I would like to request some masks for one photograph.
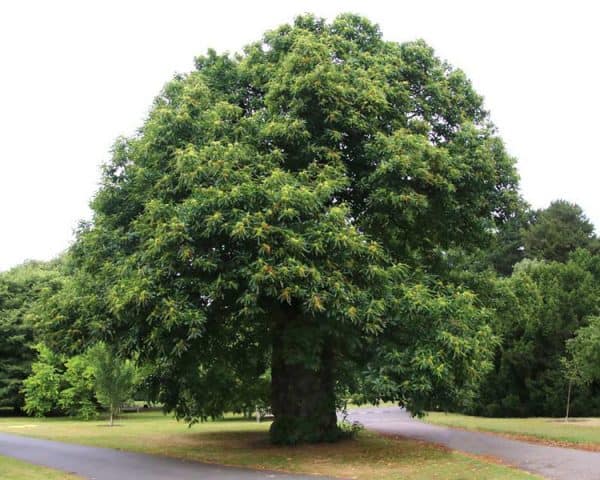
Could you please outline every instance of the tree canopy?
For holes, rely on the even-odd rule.
[[[507,154],[478,96],[463,72],[438,59],[424,42],[397,43],[384,41],[377,26],[355,15],[342,15],[329,24],[308,14],[267,34],[238,55],[221,55],[211,51],[196,59],[196,71],[172,79],[156,99],[149,116],[137,135],[116,141],[112,160],[105,166],[102,186],[92,203],[94,220],[83,226],[71,253],[75,267],[71,287],[50,301],[44,315],[49,334],[61,330],[60,338],[103,339],[154,363],[154,386],[165,406],[190,421],[222,413],[230,396],[251,391],[258,377],[271,370],[272,440],[285,443],[332,440],[339,436],[335,409],[342,392],[359,390],[369,398],[394,400],[416,412],[430,405],[449,405],[467,401],[490,359],[495,341],[486,321],[487,313],[469,292],[443,284],[431,274],[450,248],[473,249],[486,243],[497,226],[509,219],[518,201],[514,161]]]
[[[524,230],[523,237],[526,256],[530,258],[544,259],[562,262],[566,262],[570,253],[580,248],[600,252],[600,242],[594,233],[594,226],[588,219],[579,205],[562,200],[557,200],[552,202],[548,208],[535,212],[533,221],[529,227]]]

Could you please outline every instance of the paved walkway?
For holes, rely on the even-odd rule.
[[[350,413],[349,419],[358,421],[371,430],[418,439],[443,445],[452,449],[476,454],[496,457],[506,463],[524,470],[541,475],[546,478],[560,480],[600,480],[600,452],[591,452],[567,448],[547,446],[509,439],[493,434],[473,432],[426,424],[410,417],[403,409],[396,408],[375,408],[355,410]]]
[[[161,480],[171,479],[184,480],[260,480],[267,479],[290,480],[308,480],[322,477],[295,475],[226,467],[102,448],[89,447],[31,438],[23,436],[0,433],[0,454],[69,472],[94,480],[117,480],[128,479]],[[394,434],[440,444],[455,450],[495,457],[509,464],[530,472],[539,474],[549,479],[564,480],[600,480],[600,452],[589,452],[580,450],[539,445],[510,439],[491,434],[459,430],[427,424],[411,418],[406,412],[399,408],[372,408],[351,411],[350,420],[357,420],[370,429],[384,433]]]
[[[125,452],[111,449],[81,446],[8,434],[0,433],[0,454],[79,475],[86,478],[96,480],[209,480],[262,480],[266,479],[289,480],[313,480],[324,477],[293,475],[271,472],[226,467],[196,462],[173,459],[165,457]]]

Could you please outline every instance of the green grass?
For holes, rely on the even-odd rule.
[[[5,480],[74,480],[82,478],[70,474],[39,466],[20,461],[12,458],[0,456],[0,479]]]
[[[113,429],[98,421],[79,421],[64,419],[0,418],[0,431],[29,436],[95,446],[108,447],[193,460],[255,468],[319,474],[355,479],[412,480],[438,479],[457,480],[482,479],[530,479],[536,477],[508,467],[413,440],[386,438],[370,432],[361,432],[357,439],[334,444],[281,447],[270,445],[268,441],[268,424],[234,418],[188,426],[156,412],[125,415]]]
[[[510,435],[534,441],[552,442],[596,450],[600,450],[600,418],[579,418],[573,419],[566,423],[561,419],[549,418],[488,418],[435,412],[431,412],[423,419],[429,423],[472,430],[485,431]]]

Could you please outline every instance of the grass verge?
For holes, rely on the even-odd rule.
[[[600,418],[575,418],[566,423],[562,419],[550,418],[489,418],[447,413],[431,412],[423,419],[427,422],[434,424],[470,430],[482,431],[501,434],[513,438],[546,444],[571,447],[595,451],[600,451]]]
[[[31,464],[8,457],[0,456],[0,479],[5,480],[77,480],[82,478],[70,474],[47,468]]]
[[[538,478],[524,472],[481,459],[413,440],[385,437],[365,431],[360,433],[356,439],[333,444],[305,445],[298,447],[279,447],[268,444],[268,424],[232,418],[195,425],[191,428],[159,413],[128,414],[118,422],[120,426],[110,428],[98,421],[86,422],[64,419],[0,418],[0,431],[67,442],[168,456],[206,462],[300,473],[318,474],[352,479],[413,480],[438,479],[455,480],[484,479],[527,479]]]

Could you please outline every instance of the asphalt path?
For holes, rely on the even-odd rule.
[[[307,480],[324,477],[306,476],[228,467],[143,454],[125,452],[117,450],[84,446],[31,438],[24,436],[0,433],[0,454],[33,463],[77,474],[88,479],[99,480],[143,479],[148,480],[258,480],[269,479],[292,480]],[[454,450],[494,457],[505,463],[549,479],[564,480],[600,480],[600,453],[566,448],[547,446],[509,439],[493,434],[466,431],[427,424],[411,418],[404,410],[397,408],[373,408],[350,411],[349,420],[361,422],[366,428],[383,433],[417,439],[442,445]]]
[[[313,480],[324,477],[306,476],[228,467],[197,462],[174,459],[166,457],[125,452],[106,448],[89,447],[8,434],[0,433],[0,455],[12,457],[34,464],[41,465],[76,474],[89,479],[98,480],[232,480],[263,480],[267,479],[288,480]]]
[[[600,452],[592,452],[568,448],[547,446],[514,440],[493,434],[467,431],[432,425],[414,419],[405,411],[397,407],[390,408],[373,408],[350,411],[349,420],[359,422],[369,429],[383,433],[417,439],[442,445],[452,449],[475,454],[495,457],[505,463],[529,472],[538,474],[548,479],[565,480],[600,480]]]

